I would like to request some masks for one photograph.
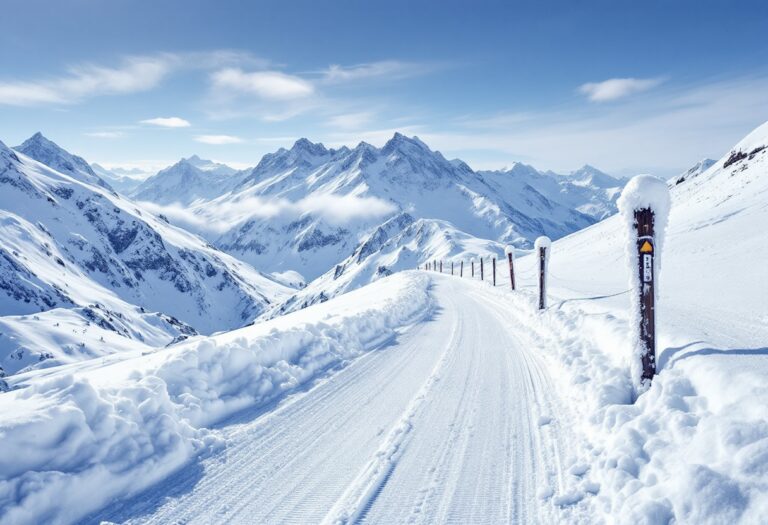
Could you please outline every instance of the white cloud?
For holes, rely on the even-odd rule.
[[[12,81],[0,82],[0,104],[19,106],[31,106],[45,104],[68,104],[75,103],[85,98],[102,95],[134,93],[152,89],[164,79],[171,69],[173,60],[172,55],[129,57],[124,59],[120,67],[110,68],[89,64],[72,67],[66,76],[52,78],[33,82],[27,81]]]
[[[327,195],[313,195],[296,201],[280,198],[249,197],[236,201],[227,201],[220,204],[209,202],[200,207],[191,208],[177,204],[163,206],[149,202],[139,203],[154,214],[162,213],[173,223],[199,233],[223,233],[252,218],[293,220],[305,214],[311,214],[333,225],[342,225],[357,220],[381,218],[396,211],[395,205],[374,197],[326,194]]]
[[[83,135],[93,138],[108,139],[114,139],[123,137],[125,133],[118,131],[99,131],[95,132],[88,132]]]
[[[391,60],[360,64],[350,66],[332,65],[322,72],[323,81],[327,83],[335,83],[348,82],[365,79],[386,77],[389,78],[401,78],[418,74],[429,71],[430,67],[423,65],[413,63]]]
[[[646,91],[655,87],[662,83],[664,79],[658,78],[641,79],[633,78],[613,78],[601,82],[589,83],[585,83],[579,87],[579,91],[584,94],[593,102],[602,102],[620,99],[636,93]]]
[[[265,99],[282,100],[288,100],[307,97],[314,93],[314,86],[308,81],[299,77],[275,71],[266,71],[246,72],[238,68],[227,68],[213,73],[211,78],[214,89],[254,95]]]
[[[328,124],[334,127],[345,129],[354,129],[359,128],[372,121],[374,115],[370,112],[359,112],[355,113],[348,113],[334,116],[328,119]]]
[[[195,141],[206,144],[215,145],[219,145],[234,144],[243,143],[244,140],[236,136],[226,135],[200,135],[195,137]]]
[[[140,121],[140,123],[150,125],[169,128],[181,128],[190,127],[191,123],[188,121],[179,117],[158,117],[156,118],[148,119]]]

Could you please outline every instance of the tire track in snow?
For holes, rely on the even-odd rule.
[[[461,320],[454,324],[450,342],[433,370],[420,390],[410,403],[403,415],[388,435],[374,456],[321,523],[325,525],[355,523],[371,505],[389,477],[404,449],[407,439],[413,428],[413,420],[436,382],[440,380],[440,376],[452,349],[455,345],[456,335],[460,332]]]

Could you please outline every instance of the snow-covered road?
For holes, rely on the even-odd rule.
[[[572,443],[568,408],[561,401],[535,349],[534,334],[506,310],[497,293],[481,283],[434,275],[432,292],[437,306],[432,318],[404,329],[377,350],[369,352],[338,372],[331,372],[302,391],[283,400],[279,406],[241,414],[220,427],[227,444],[223,450],[185,468],[148,491],[85,520],[142,523],[310,523],[331,522],[400,523],[528,523],[553,521],[553,506],[543,497],[562,489],[563,463]]]

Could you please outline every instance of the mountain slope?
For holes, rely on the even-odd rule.
[[[237,171],[225,165],[215,163],[195,157],[186,158],[148,178],[130,192],[130,196],[136,201],[149,201],[153,203],[162,205],[173,204],[188,205],[199,200],[207,200],[223,194],[240,181],[236,176]]]
[[[261,275],[249,266],[218,251],[191,234],[169,225],[130,202],[103,188],[82,182],[2,146],[0,150],[0,206],[5,224],[6,243],[2,248],[2,294],[0,315],[26,314],[58,307],[84,306],[94,302],[94,289],[109,290],[123,301],[151,311],[157,311],[174,316],[204,333],[242,326],[261,313],[270,302],[283,296],[288,289]],[[19,247],[13,248],[15,239]]]
[[[476,257],[484,257],[487,263],[494,257],[504,257],[504,246],[494,241],[477,238],[458,230],[448,222],[431,219],[416,219],[404,211],[380,225],[357,246],[352,255],[313,281],[282,304],[267,312],[264,317],[268,318],[301,309],[313,304],[319,303],[363,286],[397,272],[423,267],[426,261],[457,261],[453,271],[458,276],[461,270],[458,261],[466,261],[465,275],[470,275],[469,260]],[[450,263],[446,263],[442,271],[447,274],[451,273]],[[486,275],[490,278],[492,268],[488,267]]]
[[[13,149],[59,172],[70,176],[80,181],[90,184],[94,184],[108,189],[112,189],[102,178],[97,175],[91,167],[83,158],[71,154],[38,132],[23,143]]]
[[[552,172],[541,172],[533,167],[520,163],[516,163],[510,168],[498,171],[481,171],[481,175],[496,187],[508,199],[514,199],[516,195],[536,198],[534,194],[540,194],[550,201],[558,203],[562,206],[586,214],[597,221],[616,213],[616,201],[624,183],[588,165],[567,175],[559,175]]]

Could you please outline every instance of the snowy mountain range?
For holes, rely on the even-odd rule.
[[[146,200],[170,209],[153,208],[175,223],[196,231],[222,250],[269,272],[298,271],[309,282],[346,259],[379,225],[404,212],[417,219],[439,220],[473,237],[528,248],[539,234],[557,238],[582,228],[615,211],[614,200],[623,183],[589,166],[568,176],[543,173],[521,163],[501,172],[476,172],[460,160],[449,161],[418,139],[396,133],[381,149],[363,142],[354,148],[329,149],[301,138],[290,148],[266,155],[252,171],[235,173],[225,182],[211,182],[214,178],[183,161],[147,181],[132,195],[139,200]]]
[[[539,233],[558,237],[587,226],[614,210],[615,197],[621,182],[589,166],[564,177],[520,164],[499,172],[476,172],[460,160],[448,160],[418,139],[397,134],[380,149],[362,142],[355,148],[330,149],[305,139],[265,156],[254,169],[241,171],[192,155],[138,184],[134,174],[122,174],[89,164],[38,133],[13,150],[2,146],[0,170],[3,257],[0,261],[0,328],[8,341],[0,341],[0,365],[9,373],[30,366],[48,366],[144,345],[161,346],[192,335],[230,329],[320,302],[431,258],[466,258],[501,254],[507,242],[525,249]],[[180,226],[207,238],[206,242]]]
[[[86,166],[38,133],[19,148],[67,171],[63,173],[0,143],[0,237],[0,316],[33,316],[40,326],[26,331],[26,335],[45,332],[67,332],[45,336],[50,345],[21,340],[11,342],[0,340],[0,366],[11,372],[40,359],[56,357],[66,361],[60,342],[73,328],[53,320],[52,311],[81,318],[83,327],[97,325],[108,332],[158,345],[168,343],[181,334],[205,333],[242,326],[263,312],[270,303],[281,300],[290,290],[241,262],[221,252],[194,235],[170,225],[91,178]],[[82,336],[96,347],[83,352],[92,356],[110,352],[115,345],[102,333],[95,339]]]

